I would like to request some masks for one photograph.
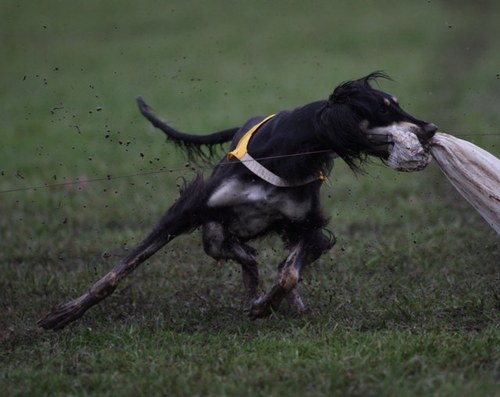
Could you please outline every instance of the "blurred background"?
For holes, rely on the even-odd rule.
[[[339,83],[383,69],[394,81],[379,80],[380,88],[395,95],[405,110],[500,156],[500,4],[499,0],[205,1],[183,0],[0,1],[0,319],[0,353],[6,368],[0,379],[9,395],[80,394],[98,390],[99,395],[139,394],[177,385],[184,395],[231,395],[259,394],[316,395],[319,386],[327,396],[340,384],[339,395],[412,395],[399,392],[416,390],[418,395],[446,394],[471,395],[463,385],[490,395],[498,379],[499,272],[500,254],[498,236],[449,184],[434,162],[420,173],[397,173],[376,160],[366,167],[366,175],[355,176],[341,161],[336,161],[329,185],[323,188],[323,202],[338,244],[307,270],[300,287],[310,310],[304,318],[278,315],[261,322],[249,322],[242,313],[240,268],[232,263],[218,263],[204,255],[198,232],[174,241],[145,264],[110,297],[63,334],[43,333],[35,321],[52,306],[79,295],[144,236],[178,195],[178,186],[199,171],[208,176],[210,169],[192,165],[136,110],[135,97],[141,94],[161,118],[184,132],[204,133],[240,125],[253,115],[265,115],[327,97]],[[263,288],[268,287],[284,254],[277,238],[254,243],[259,248]]]
[[[442,131],[461,136],[498,155],[500,104],[499,2],[493,1],[297,1],[88,1],[75,3],[60,1],[28,2],[3,0],[0,5],[0,100],[0,222],[4,249],[0,254],[7,278],[25,281],[23,274],[40,265],[44,276],[59,269],[76,273],[57,272],[58,277],[33,279],[34,290],[52,285],[56,300],[69,277],[74,288],[84,285],[110,267],[100,256],[115,258],[144,235],[178,193],[177,185],[194,175],[193,168],[137,111],[134,98],[141,94],[163,119],[185,132],[205,133],[242,124],[250,116],[270,113],[327,97],[337,84],[382,69],[395,81],[379,81],[380,87],[398,97],[403,107],[414,116],[436,123]],[[498,264],[497,236],[453,189],[434,164],[418,174],[397,173],[376,162],[367,168],[367,176],[355,177],[339,160],[332,175],[330,187],[324,189],[324,200],[340,242],[321,266],[337,271],[355,264],[405,263],[413,269],[445,261],[459,265],[480,260]],[[203,253],[196,234],[170,246],[176,263],[197,273]],[[279,260],[271,246],[261,254],[273,264]],[[466,246],[471,255],[466,260],[458,253]],[[77,184],[47,188],[42,186],[69,182]],[[18,292],[5,285],[13,300]],[[9,192],[34,186],[42,188]]]

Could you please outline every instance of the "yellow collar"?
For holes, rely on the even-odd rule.
[[[272,114],[264,119],[260,122],[256,124],[247,131],[239,141],[235,149],[228,153],[227,157],[230,158],[236,157],[237,159],[241,160],[247,152],[247,147],[250,140],[252,136],[259,128],[262,125],[270,119],[276,115]]]
[[[288,187],[301,186],[312,182],[318,180],[324,181],[327,178],[320,172],[316,175],[309,177],[302,181],[292,182],[284,179],[275,174],[263,166],[249,154],[247,149],[249,141],[253,135],[262,125],[276,115],[272,114],[250,128],[239,141],[235,149],[227,154],[227,159],[236,158],[251,171],[256,175],[265,181],[277,187]]]

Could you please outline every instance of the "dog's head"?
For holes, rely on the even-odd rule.
[[[417,137],[424,148],[437,130],[436,125],[416,118],[405,112],[400,106],[397,99],[393,96],[380,90],[373,88],[370,83],[378,78],[390,78],[382,72],[376,72],[360,79],[346,82],[338,86],[331,95],[328,101],[328,105],[332,110],[331,120],[337,118],[337,126],[350,136],[345,136],[343,140],[349,141],[352,150],[356,150],[355,146],[358,145],[358,150],[385,159],[389,157],[393,142],[392,136],[395,130],[412,133]]]

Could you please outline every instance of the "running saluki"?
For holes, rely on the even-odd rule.
[[[305,309],[297,288],[302,269],[317,259],[334,245],[335,237],[324,228],[329,222],[320,205],[320,189],[331,170],[334,158],[341,158],[355,171],[359,170],[368,156],[374,156],[384,160],[388,158],[392,144],[390,130],[396,127],[415,134],[424,148],[437,129],[435,125],[415,118],[402,110],[395,97],[372,87],[371,82],[378,78],[388,78],[384,73],[376,72],[357,80],[345,82],[337,87],[328,99],[307,104],[291,110],[284,110],[267,117],[253,117],[241,126],[206,135],[193,135],[179,132],[157,118],[141,97],[137,100],[141,113],[156,127],[164,131],[168,138],[192,156],[211,157],[217,145],[231,140],[231,149],[214,168],[212,173],[206,180],[200,175],[182,188],[178,199],[166,212],[148,236],[108,273],[80,297],[56,307],[37,323],[45,329],[60,329],[80,317],[91,307],[111,294],[121,280],[166,244],[181,235],[201,227],[205,252],[215,259],[231,259],[241,264],[245,294],[245,311],[251,319],[267,316],[286,297],[297,312]],[[257,252],[249,242],[274,232],[281,237],[289,253],[279,266],[277,280],[262,296],[258,295],[259,276],[258,271]]]

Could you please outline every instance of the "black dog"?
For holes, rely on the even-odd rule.
[[[217,259],[232,259],[242,266],[246,302],[245,311],[252,318],[262,317],[278,306],[284,297],[288,297],[291,305],[301,312],[304,307],[296,287],[303,267],[316,260],[336,243],[332,233],[325,233],[328,220],[320,206],[320,190],[324,178],[331,172],[334,157],[340,157],[355,171],[359,170],[368,155],[388,159],[391,144],[388,129],[396,125],[415,134],[424,146],[438,128],[434,125],[417,119],[402,111],[394,97],[372,87],[369,82],[387,75],[377,72],[355,81],[349,81],[338,86],[328,100],[317,101],[292,110],[285,110],[267,118],[255,117],[246,122],[243,126],[203,136],[185,134],[175,130],[158,119],[142,99],[138,98],[139,107],[143,115],[191,156],[211,157],[217,144],[232,140],[230,153],[220,161],[206,181],[200,176],[181,190],[180,198],[170,207],[150,234],[120,263],[79,298],[57,307],[38,322],[45,329],[60,329],[83,315],[85,311],[112,293],[122,279],[163,246],[181,234],[188,233],[201,226],[205,253]],[[277,232],[290,252],[280,265],[277,279],[272,287],[260,297],[256,294],[259,280],[256,250],[247,244],[250,240]]]

